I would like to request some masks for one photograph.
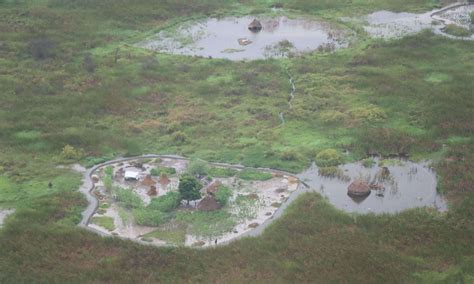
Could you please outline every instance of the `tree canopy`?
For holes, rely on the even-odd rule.
[[[182,200],[186,200],[189,205],[189,201],[196,200],[201,198],[201,194],[200,191],[203,187],[201,183],[194,177],[189,175],[185,175],[180,178],[180,179],[178,188],[181,195]]]

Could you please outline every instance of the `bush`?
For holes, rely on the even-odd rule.
[[[30,41],[29,46],[29,50],[31,54],[35,59],[40,60],[46,59],[52,57],[55,45],[55,43],[48,38],[46,37],[39,37],[41,38],[36,38]]]
[[[61,155],[61,156],[63,159],[72,160],[78,160],[82,158],[84,153],[83,152],[82,150],[74,148],[73,146],[69,145],[65,145],[62,150]]]
[[[471,12],[470,14],[471,24],[474,24],[474,12]]]
[[[180,204],[181,200],[181,196],[179,192],[175,192],[171,191],[165,195],[157,198],[153,198],[147,208],[154,210],[158,210],[162,212],[169,212],[177,208]]]
[[[114,190],[115,197],[118,202],[124,207],[128,209],[136,208],[140,208],[143,204],[141,198],[130,189],[125,189],[116,187]]]
[[[134,209],[133,212],[133,216],[136,223],[136,224],[144,226],[158,226],[164,222],[164,219],[165,215],[161,212],[156,210],[152,210],[145,208],[140,208],[138,209]]]
[[[196,176],[204,176],[208,175],[209,171],[209,167],[207,163],[205,161],[197,159],[190,161],[188,166],[187,168],[187,172],[189,175]]]
[[[374,159],[370,158],[362,160],[362,165],[366,168],[372,168],[375,164],[375,163]]]
[[[221,185],[218,189],[216,193],[215,192],[215,197],[216,199],[222,207],[225,206],[228,202],[229,198],[232,196],[232,192],[231,191],[228,187]]]
[[[333,167],[341,164],[343,161],[342,157],[340,155],[337,150],[333,149],[326,149],[317,154],[316,159],[316,164],[320,167]]]
[[[173,135],[173,141],[179,144],[183,144],[187,142],[188,139],[186,134],[182,132],[179,131],[177,132]]]
[[[271,179],[273,176],[271,173],[260,171],[249,169],[245,169],[240,172],[239,173],[238,177],[245,180],[254,180],[263,181]]]

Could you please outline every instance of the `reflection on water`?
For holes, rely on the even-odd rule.
[[[447,211],[447,204],[437,192],[436,187],[437,182],[435,173],[424,163],[415,163],[408,161],[392,160],[388,163],[385,161],[382,168],[381,160],[376,160],[379,165],[370,168],[366,168],[359,162],[340,166],[345,176],[350,177],[345,179],[321,177],[318,173],[318,168],[314,165],[299,175],[302,180],[310,186],[311,190],[317,191],[328,199],[334,206],[347,212],[368,213],[372,212],[377,213],[393,213],[402,211],[406,209],[426,206],[435,208],[440,211]],[[347,192],[348,186],[355,180],[363,180],[370,184],[372,189],[368,196],[355,198],[348,196]],[[387,168],[389,174],[385,176],[380,175],[384,166]]]
[[[256,59],[285,56],[289,53],[309,52],[318,49],[333,49],[345,45],[342,40],[343,36],[340,30],[334,29],[325,23],[301,19],[290,19],[283,16],[271,18],[259,18],[264,29],[257,33],[248,30],[249,23],[253,21],[254,17],[228,18],[220,19],[212,18],[202,22],[187,23],[176,29],[162,31],[149,40],[139,44],[142,47],[158,51],[176,54],[193,55],[217,58],[225,58],[233,60]],[[250,44],[242,45],[242,39],[248,40]]]

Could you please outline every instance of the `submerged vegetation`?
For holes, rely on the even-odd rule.
[[[0,282],[121,282],[125,281],[198,282],[258,282],[276,280],[290,282],[407,282],[471,282],[474,278],[474,206],[473,73],[474,67],[473,42],[450,40],[428,32],[389,42],[377,41],[363,37],[349,48],[332,53],[315,53],[289,59],[255,61],[250,63],[158,54],[134,47],[134,43],[159,30],[191,17],[240,13],[265,13],[276,4],[293,12],[322,17],[342,25],[338,16],[354,16],[382,9],[398,11],[424,11],[440,4],[434,0],[328,1],[324,0],[256,1],[155,1],[151,0],[125,1],[54,0],[14,1],[0,1],[0,176],[0,207],[16,209],[0,231]],[[317,194],[307,194],[291,205],[284,217],[268,228],[262,237],[245,239],[213,250],[195,250],[184,248],[152,248],[116,239],[105,239],[76,227],[87,201],[76,191],[81,182],[80,176],[56,165],[78,161],[88,167],[120,155],[134,155],[143,153],[172,153],[210,160],[299,171],[315,160],[329,167],[328,174],[339,174],[334,165],[375,155],[410,157],[414,159],[430,159],[439,176],[439,188],[450,200],[450,211],[443,215],[423,208],[394,215],[350,215],[337,210]],[[127,189],[111,188],[143,224],[167,223],[166,209],[175,205],[176,196],[166,197],[154,204],[163,215],[152,214]],[[212,230],[210,220],[223,231],[232,228],[234,220],[223,214],[183,214],[176,220],[197,224],[192,230],[203,235]],[[290,69],[298,89],[292,108],[288,109],[288,80],[285,67]],[[150,233],[182,244],[182,231]],[[236,172],[214,168],[203,168],[209,176],[235,176]],[[272,178],[257,172],[241,172],[238,177],[253,180]],[[278,113],[285,109],[285,126],[279,126]],[[112,228],[109,217],[94,220]],[[158,169],[156,174],[171,174],[165,169]],[[225,203],[225,189],[219,201]]]

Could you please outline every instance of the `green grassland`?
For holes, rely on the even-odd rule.
[[[152,282],[265,282],[274,280],[282,282],[435,282],[468,283],[474,281],[474,161],[473,118],[474,63],[473,42],[451,40],[426,32],[399,40],[381,43],[363,36],[348,49],[283,60],[264,60],[247,63],[157,54],[132,45],[161,29],[191,18],[215,15],[266,13],[272,5],[281,4],[293,13],[321,17],[337,22],[339,16],[356,16],[381,9],[401,11],[426,11],[440,4],[433,0],[356,0],[225,1],[211,0],[202,1],[48,0],[26,1],[0,0],[0,207],[17,208],[0,232],[0,282]],[[317,194],[307,194],[291,205],[286,214],[258,238],[245,239],[217,249],[154,248],[116,239],[105,239],[76,227],[87,201],[77,191],[81,177],[56,165],[77,161],[88,165],[120,155],[147,153],[172,153],[209,160],[277,168],[297,172],[309,165],[319,152],[328,149],[348,152],[343,162],[365,158],[372,153],[409,156],[413,159],[431,159],[439,177],[439,191],[444,192],[450,203],[449,213],[440,214],[427,209],[412,210],[396,215],[372,216],[349,215],[335,209]],[[290,89],[286,69],[294,76],[297,90],[292,110],[286,105]],[[73,146],[78,155],[62,154],[65,145]],[[285,111],[286,125],[280,126],[279,111]],[[182,236],[166,236],[181,243]]]

